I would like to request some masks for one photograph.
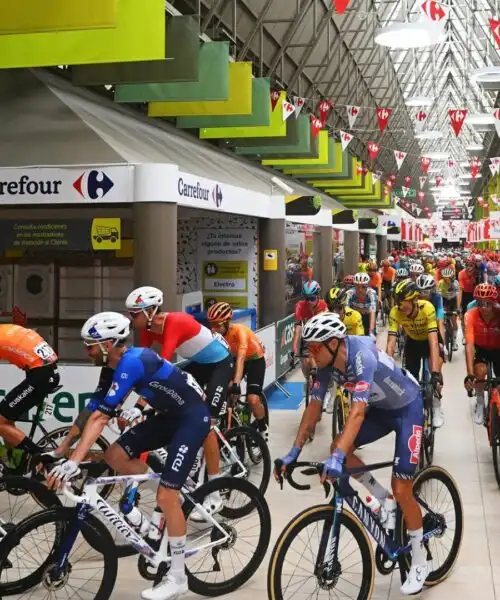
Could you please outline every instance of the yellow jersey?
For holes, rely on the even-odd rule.
[[[346,326],[347,330],[347,335],[365,335],[363,323],[361,313],[355,310],[351,309],[345,309],[345,312],[343,322]]]
[[[396,306],[391,309],[389,316],[389,324],[388,335],[396,336],[398,332],[398,326],[401,326],[407,336],[416,341],[424,341],[428,339],[429,333],[436,332],[438,328],[435,309],[431,302],[424,300],[418,300],[417,304],[418,308],[417,315],[413,318],[404,315]]]

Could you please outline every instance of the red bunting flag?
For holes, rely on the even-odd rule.
[[[272,90],[270,94],[271,103],[272,109],[273,112],[275,108],[280,97],[280,92],[276,90]]]
[[[312,136],[316,138],[319,132],[319,131],[323,129],[324,125],[323,121],[313,115],[311,115],[311,128]]]
[[[423,201],[425,197],[425,193],[423,191],[419,191],[417,194],[417,197],[420,202],[424,202]]]
[[[388,124],[388,121],[392,113],[392,108],[378,108],[376,111],[378,121],[379,129],[383,134]]]
[[[393,185],[392,181],[390,180],[392,179],[387,179],[386,182],[386,186],[391,189],[392,189]]]
[[[367,175],[368,171],[368,167],[364,165],[362,167],[362,175],[365,176]]]
[[[495,40],[498,46],[500,46],[500,21],[490,18],[489,21],[490,27],[492,31]]]
[[[350,2],[350,0],[333,0],[333,6],[337,13],[339,14],[343,14],[347,8]]]
[[[424,15],[429,19],[434,22],[439,22],[446,18],[449,12],[449,8],[443,6],[434,0],[424,0],[421,4],[421,10]]]
[[[391,174],[390,177],[391,182],[394,184],[396,183],[396,176],[395,174]]]
[[[436,187],[439,187],[443,180],[443,177],[438,175],[435,178]]]
[[[450,119],[452,127],[456,136],[458,137],[468,114],[468,109],[450,109],[448,112]]]
[[[316,109],[318,113],[320,119],[325,125],[328,119],[329,115],[334,103],[326,99],[321,99],[317,104]]]
[[[357,175],[361,175],[363,170],[363,166],[362,163],[357,163],[356,167],[356,171]]]
[[[405,176],[404,179],[405,186],[410,187],[411,185],[411,176]]]
[[[376,158],[380,150],[380,146],[375,142],[371,141],[369,141],[367,146],[370,157],[372,161]]]
[[[471,169],[471,174],[473,179],[476,179],[479,174],[481,166],[481,161],[476,158],[473,158],[470,163]]]
[[[424,175],[427,175],[431,163],[431,159],[427,157],[423,156],[421,156],[421,168]]]

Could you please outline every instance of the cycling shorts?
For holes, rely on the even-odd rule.
[[[491,363],[493,367],[494,374],[496,377],[500,376],[500,353],[498,349],[482,348],[478,346],[475,346],[474,364],[481,363],[487,364]]]
[[[467,305],[474,300],[472,292],[467,292],[463,291],[462,293],[461,304],[461,310],[464,315],[467,311]]]
[[[53,393],[59,385],[60,377],[57,368],[57,362],[53,364],[34,368],[26,371],[26,378],[11,390],[0,403],[0,415],[13,422],[20,420],[28,420],[27,414],[33,407],[38,406],[43,403],[48,394]]]
[[[217,363],[201,363],[191,362],[183,368],[184,371],[190,373],[198,383],[205,390],[206,400],[210,413],[213,418],[220,418],[226,413],[227,405],[227,395],[229,383],[233,376],[234,362],[234,358],[230,355]]]
[[[428,340],[415,340],[408,336],[406,336],[405,355],[405,367],[414,377],[418,381],[420,381],[420,374],[422,362],[430,357],[430,346]]]
[[[457,313],[457,306],[458,308],[457,301],[457,297],[452,298],[448,299],[443,297],[443,308],[445,313],[447,312],[455,314]]]
[[[409,480],[413,479],[414,475],[419,463],[420,451],[424,418],[422,398],[419,394],[416,399],[402,409],[394,411],[382,410],[371,406],[367,411],[365,419],[355,440],[355,447],[364,446],[380,439],[392,432],[396,433],[394,461],[392,474],[392,478]]]
[[[386,298],[389,298],[391,294],[392,290],[393,282],[391,281],[382,280],[382,288]]]
[[[244,363],[244,373],[247,378],[247,394],[254,394],[259,395],[262,393],[266,367],[266,361],[264,356],[258,359],[249,360]]]
[[[200,406],[182,415],[181,419],[174,419],[167,413],[156,413],[127,431],[116,442],[130,458],[137,458],[144,452],[156,450],[162,447],[168,446],[168,456],[161,472],[160,485],[171,489],[180,490],[185,483],[194,464],[198,453],[210,430],[210,416],[207,405]]]
[[[370,317],[371,317],[370,313],[363,313],[365,314],[361,314],[363,326],[365,334],[365,335],[369,335],[370,329]]]

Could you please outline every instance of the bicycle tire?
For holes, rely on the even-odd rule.
[[[451,495],[455,509],[456,523],[455,535],[452,544],[449,555],[441,567],[429,573],[424,585],[428,587],[436,585],[444,580],[449,575],[457,560],[461,545],[463,536],[463,506],[458,488],[453,478],[447,471],[440,467],[432,465],[419,472],[416,476],[413,483],[413,489],[416,491],[415,496],[417,497],[419,487],[426,481],[430,479],[436,479],[446,484]],[[401,520],[399,524],[400,538],[401,545],[408,543],[408,537],[402,513],[398,511]],[[411,563],[411,554],[405,554],[401,556],[406,571],[409,570]]]
[[[56,506],[61,506],[61,502],[56,493],[48,489],[44,483],[35,479],[29,478],[24,476],[6,475],[0,479],[0,492],[4,491],[15,496],[22,496],[26,494],[30,494],[38,504],[48,508]]]
[[[337,415],[339,408],[340,403],[341,405],[341,391],[339,387],[337,387],[335,394],[333,407],[332,420],[332,441],[336,438],[339,433],[338,426],[338,422]]]
[[[281,587],[281,575],[287,552],[296,536],[308,525],[317,521],[332,521],[335,509],[330,505],[317,505],[306,509],[294,517],[286,526],[278,538],[272,551],[268,569],[267,588],[269,600],[283,600],[283,595]],[[360,591],[357,597],[352,596],[353,600],[367,600],[371,597],[375,580],[375,567],[371,544],[365,529],[352,513],[344,510],[340,515],[341,527],[346,527],[351,532],[361,551],[363,571],[362,584]]]
[[[491,446],[493,463],[496,481],[498,486],[500,487],[500,416],[497,403],[492,401],[490,410],[491,432]]]
[[[51,563],[59,546],[63,541],[65,532],[71,527],[77,517],[75,508],[59,507],[45,509],[28,517],[19,523],[14,530],[4,538],[0,552],[0,576],[9,553],[19,545],[19,541],[31,531],[41,526],[51,523],[56,523],[56,534],[53,547],[43,564],[31,574],[15,582],[0,584],[0,595],[10,595],[23,593],[40,583],[45,572]],[[106,527],[93,514],[88,514],[85,521],[81,522],[81,531],[86,541],[92,545],[93,549],[98,550],[104,557],[106,566],[103,572],[103,580],[93,600],[108,600],[112,594],[117,577],[118,561],[115,550],[115,545]]]
[[[255,550],[249,562],[242,571],[227,581],[214,583],[203,582],[190,572],[189,568],[186,564],[189,591],[204,596],[213,597],[230,593],[239,588],[253,576],[263,561],[269,545],[271,532],[271,515],[266,501],[260,492],[250,482],[235,478],[221,477],[205,484],[193,492],[192,496],[195,501],[201,504],[207,495],[219,490],[230,489],[243,492],[253,498],[253,510],[257,510],[261,518],[260,536]],[[168,568],[164,563],[159,567],[155,580],[155,586],[163,579]],[[186,521],[195,506],[189,500],[182,505]],[[240,519],[239,515],[230,518]],[[223,510],[220,515],[225,515]]]
[[[450,318],[447,318],[445,325],[446,345],[448,353],[448,361],[451,362],[453,355],[453,326],[451,322]]]

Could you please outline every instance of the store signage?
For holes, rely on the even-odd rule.
[[[219,184],[215,184],[211,189],[205,186],[198,181],[193,180],[189,180],[185,177],[179,177],[177,184],[178,192],[181,197],[191,198],[208,202],[213,202],[216,208],[220,208],[223,200],[223,195],[222,188]]]
[[[294,327],[295,319],[294,315],[291,315],[286,318],[276,323],[276,342],[277,346],[276,359],[276,376],[279,377],[288,371],[290,367],[290,353],[292,349],[292,345],[294,333]]]

